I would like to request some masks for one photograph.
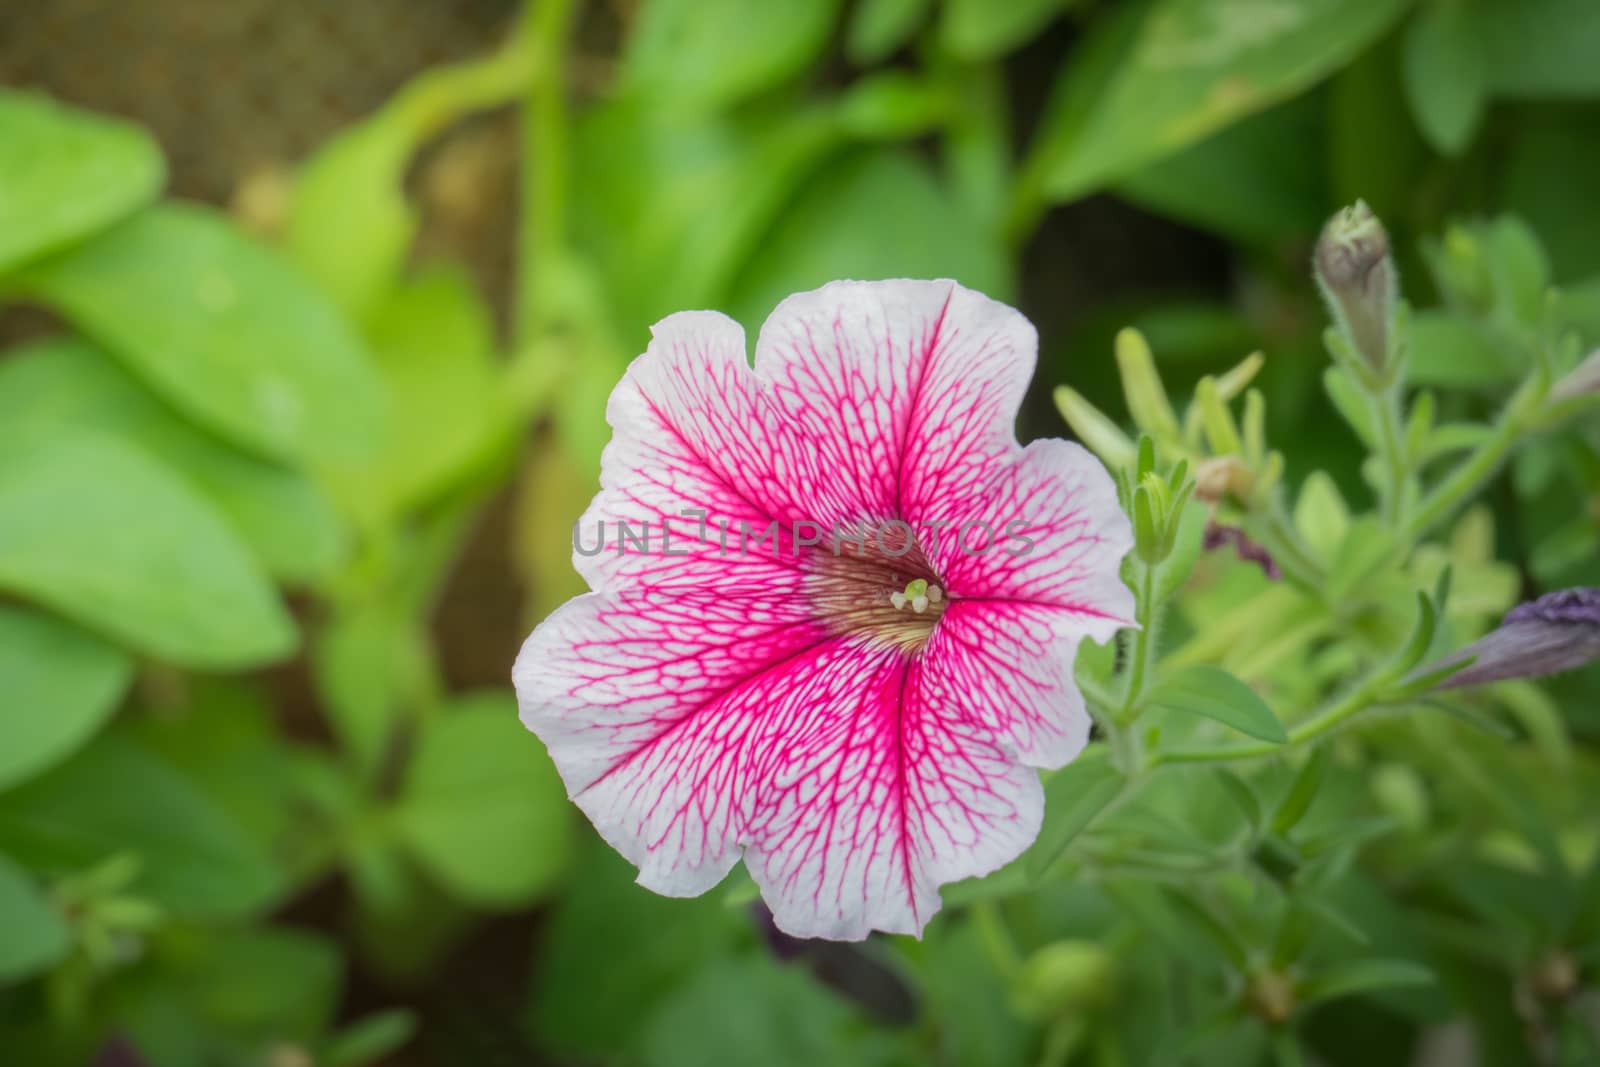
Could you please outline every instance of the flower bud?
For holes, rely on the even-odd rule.
[[[1107,1002],[1112,991],[1114,978],[1113,961],[1108,952],[1094,941],[1064,940],[1047,945],[1031,955],[1024,963],[1015,980],[1012,1001],[1018,1014],[1032,1020],[1041,1021],[1057,1017],[1071,1011],[1095,1006]]]
[[[1361,200],[1354,205],[1335,214],[1325,226],[1315,249],[1314,269],[1317,282],[1342,333],[1352,350],[1375,372],[1382,376],[1391,369],[1390,333],[1396,302],[1396,274],[1392,263],[1388,237],[1380,221]]]
[[[1146,339],[1137,329],[1125,328],[1116,335],[1115,354],[1128,407],[1136,426],[1164,444],[1180,441],[1181,432]]]
[[[1574,399],[1582,395],[1600,393],[1600,349],[1597,349],[1559,380],[1551,389],[1548,398],[1552,404]]]
[[[1437,666],[1443,666],[1472,657],[1472,663],[1441,681],[1437,688],[1446,689],[1477,685],[1505,679],[1535,677],[1576,669],[1600,657],[1600,588],[1582,587],[1553,592],[1511,610],[1496,629]]]

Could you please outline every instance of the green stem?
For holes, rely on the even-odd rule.
[[[1401,525],[1406,492],[1406,485],[1410,475],[1402,441],[1404,431],[1400,424],[1398,404],[1395,388],[1391,386],[1369,394],[1369,404],[1378,441],[1378,455],[1385,473],[1385,479],[1380,492],[1380,500],[1384,521],[1392,527]]]
[[[978,900],[971,905],[970,911],[991,962],[1002,977],[1009,979],[1017,973],[1021,964],[1020,956],[994,900]]]
[[[1333,730],[1357,714],[1375,704],[1392,680],[1389,669],[1380,669],[1313,717],[1298,724],[1289,730],[1287,743],[1259,742],[1156,753],[1151,756],[1151,767],[1169,764],[1220,762],[1276,755],[1317,738]]]
[[[1517,443],[1524,429],[1526,417],[1542,403],[1544,389],[1542,379],[1538,375],[1524,384],[1508,405],[1489,437],[1426,496],[1404,525],[1402,532],[1407,542],[1416,543],[1438,522],[1447,517],[1496,472]]]
[[[511,102],[521,95],[534,69],[534,55],[520,32],[504,48],[485,58],[426,71],[402,88],[385,109],[385,113],[408,130],[414,142],[420,143],[432,137],[465,115]]]
[[[1134,635],[1132,652],[1129,666],[1127,687],[1115,718],[1122,728],[1131,725],[1138,716],[1139,704],[1149,673],[1157,626],[1156,609],[1154,602],[1154,567],[1139,559],[1135,564],[1138,571],[1135,591],[1136,599],[1136,617],[1141,625]]]
[[[530,0],[523,30],[533,64],[521,120],[521,214],[517,237],[518,271],[515,335],[519,348],[525,348],[547,324],[552,310],[546,305],[553,277],[559,273],[566,248],[565,226],[569,136],[565,92],[566,65],[565,55],[576,8],[575,0]]]

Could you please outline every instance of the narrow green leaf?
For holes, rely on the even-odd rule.
[[[1356,960],[1334,966],[1310,976],[1298,985],[1297,991],[1302,1002],[1308,1004],[1348,996],[1429,985],[1435,981],[1433,971],[1410,960],[1377,958]]]
[[[211,502],[272,575],[288,580],[305,581],[327,575],[344,554],[344,533],[330,503],[307,475],[240,451],[185,421],[120,367],[108,354],[83,341],[63,338],[27,346],[0,360],[0,426],[29,427],[48,434],[64,424],[114,432],[174,469]]]
[[[1432,598],[1419,590],[1416,595],[1418,607],[1417,618],[1403,648],[1391,663],[1390,668],[1397,675],[1405,673],[1418,664],[1432,645],[1437,628],[1438,617]]]
[[[487,906],[525,905],[567,869],[572,845],[572,811],[561,782],[541,743],[521,726],[511,694],[487,691],[455,701],[425,723],[418,738],[396,815],[401,835],[416,857],[447,889],[466,901]]]
[[[1012,0],[999,4],[984,0],[945,0],[940,25],[940,42],[955,56],[968,60],[980,60],[998,56],[1022,44],[1042,30],[1071,0]]]
[[[19,286],[82,327],[174,406],[243,447],[281,459],[332,458],[370,454],[378,446],[383,429],[381,388],[360,342],[327,299],[273,251],[246,236],[219,212],[175,202],[145,210],[71,250],[31,263],[15,277]]]
[[[329,1040],[319,1061],[326,1067],[365,1067],[382,1061],[408,1042],[417,1029],[417,1018],[410,1010],[392,1009],[368,1015],[344,1027]]]
[[[87,741],[114,711],[132,675],[132,662],[125,653],[72,625],[40,613],[0,603],[0,678],[5,680],[5,707],[0,712],[0,791],[49,768]]]
[[[878,63],[908,43],[932,8],[932,0],[864,0],[856,5],[847,30],[846,51],[853,63],[864,66]]]
[[[1145,703],[1214,720],[1253,737],[1269,742],[1284,743],[1289,739],[1281,723],[1262,699],[1246,684],[1222,668],[1212,665],[1203,664],[1188,667],[1162,678],[1146,695]]]
[[[1244,817],[1253,835],[1260,832],[1264,817],[1260,802],[1253,788],[1239,775],[1226,767],[1219,766],[1212,769],[1211,773]]]
[[[1074,840],[1118,795],[1126,781],[1104,753],[1096,748],[1084,753],[1065,768],[1051,775],[1045,785],[1045,817],[1039,836],[1026,855],[1025,870],[1030,879],[1038,879],[1060,858]]]
[[[1273,817],[1271,828],[1275,834],[1284,835],[1294,828],[1308,810],[1322,784],[1330,758],[1326,746],[1317,746],[1312,751],[1286,792]]]
[[[159,149],[150,135],[130,123],[69,108],[39,94],[0,89],[0,269],[80,239],[109,224],[155,196],[164,179],[165,167]]]
[[[70,934],[64,919],[39,890],[29,873],[4,854],[0,852],[0,983],[20,980],[48,967],[63,957],[70,948]]]
[[[0,588],[39,601],[146,654],[196,667],[233,668],[274,660],[293,649],[295,628],[263,575],[221,519],[178,478],[137,449],[110,435],[76,431],[43,437],[7,434],[0,442]]]
[[[1420,130],[1436,150],[1447,156],[1458,156],[1471,140],[1487,104],[1486,74],[1482,42],[1472,3],[1430,3],[1421,8],[1406,34],[1402,72],[1407,98]]]

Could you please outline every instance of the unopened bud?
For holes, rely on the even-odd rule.
[[[1396,273],[1393,267],[1388,237],[1380,221],[1362,201],[1335,214],[1325,226],[1315,249],[1314,264],[1316,278],[1339,328],[1353,350],[1374,372],[1383,375],[1390,369],[1390,334],[1396,299]]]
[[[1437,666],[1441,667],[1470,658],[1472,663],[1441,681],[1437,688],[1446,689],[1477,685],[1505,679],[1536,677],[1576,669],[1600,657],[1600,588],[1580,587],[1551,593],[1512,609],[1496,629]]]
[[[1548,398],[1551,403],[1559,403],[1588,394],[1600,393],[1600,349],[1597,349],[1564,376],[1552,387]]]
[[[1013,989],[1013,1004],[1020,1016],[1039,1021],[1058,1017],[1063,1014],[1105,1003],[1113,992],[1114,972],[1113,961],[1109,953],[1094,941],[1064,940],[1044,946],[1026,960],[1016,977]]]
[[[1129,411],[1137,427],[1164,443],[1179,441],[1181,432],[1146,339],[1137,329],[1125,328],[1116,335],[1115,354]]]

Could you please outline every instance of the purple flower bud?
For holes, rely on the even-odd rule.
[[[1379,220],[1365,203],[1359,202],[1335,214],[1324,227],[1314,252],[1314,274],[1330,309],[1356,354],[1378,373],[1387,372],[1390,362],[1390,327],[1395,309],[1397,286],[1387,233]]]
[[[1258,564],[1269,579],[1278,580],[1282,575],[1281,569],[1267,549],[1253,540],[1242,529],[1210,522],[1204,531],[1203,546],[1207,551],[1232,546],[1240,559]]]
[[[1505,679],[1536,677],[1576,669],[1600,657],[1600,588],[1580,587],[1550,593],[1512,609],[1496,629],[1449,659],[1446,663],[1473,657],[1473,663],[1444,680],[1437,688],[1445,689],[1477,685]]]
[[[1600,348],[1589,355],[1554,385],[1549,394],[1549,399],[1552,403],[1565,401],[1587,394],[1600,392]]]

